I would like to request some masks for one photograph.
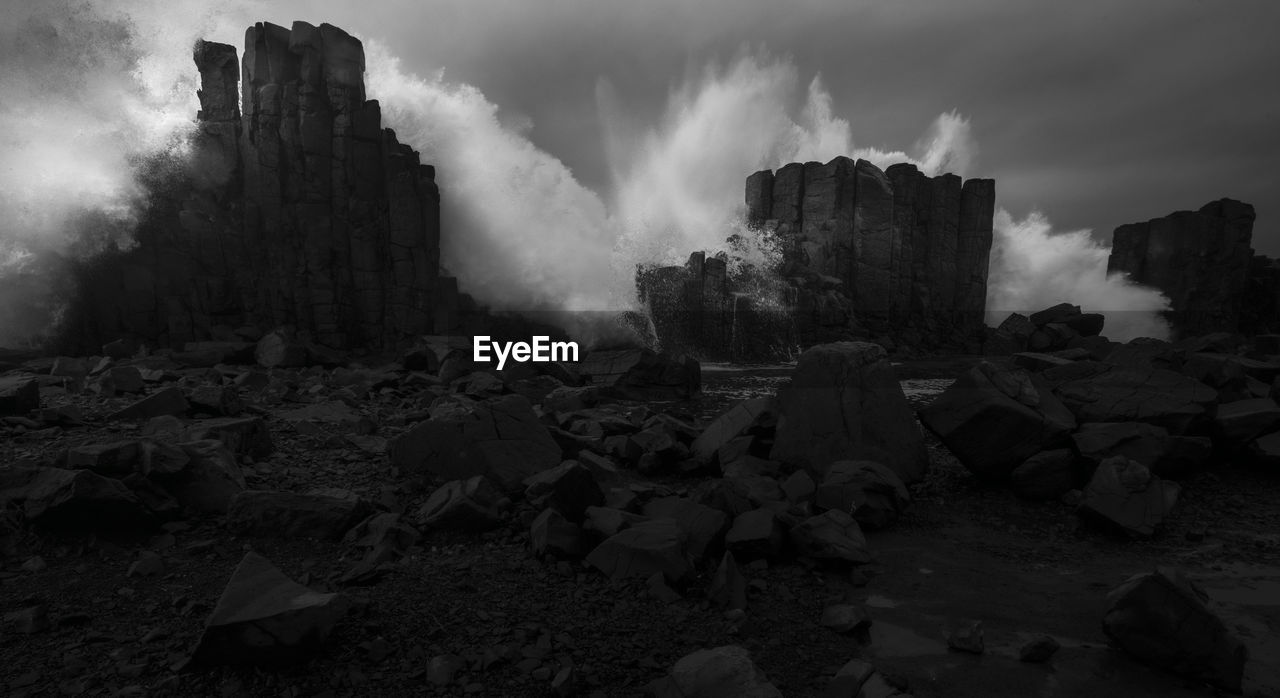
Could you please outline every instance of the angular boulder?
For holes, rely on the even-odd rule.
[[[826,466],[835,461],[856,459],[873,460],[889,467],[907,484],[921,480],[929,466],[922,435],[883,347],[858,341],[813,346],[802,354],[790,382],[778,394],[778,425],[770,458],[809,470],[817,480],[823,477]]]
[[[1228,444],[1239,447],[1247,444],[1260,436],[1276,431],[1280,426],[1280,406],[1270,398],[1255,398],[1225,403],[1218,406],[1214,418],[1214,425],[1217,436]]]
[[[837,510],[852,514],[860,526],[869,530],[885,528],[894,522],[910,501],[909,490],[893,471],[881,464],[870,461],[839,461],[832,464],[815,494],[815,504],[819,510]]]
[[[1249,656],[1248,649],[1223,620],[1207,605],[1208,595],[1178,570],[1171,568],[1158,568],[1153,572],[1136,575],[1109,593],[1103,623],[1104,633],[1118,646],[1142,661],[1179,675],[1209,683],[1234,693],[1241,693],[1244,668]]]
[[[660,571],[669,582],[677,582],[691,573],[691,566],[686,558],[680,529],[673,519],[659,519],[635,524],[608,538],[595,547],[586,557],[586,561],[612,579],[640,578],[645,579]]]
[[[487,476],[504,491],[516,491],[526,478],[561,464],[561,450],[545,426],[539,421],[527,399],[518,395],[508,395],[482,402],[466,405],[419,423],[393,441],[390,448],[391,462],[403,473],[411,475],[430,475],[449,480],[467,479],[479,475]]]
[[[341,595],[315,592],[291,580],[266,559],[254,552],[248,552],[238,565],[206,623],[200,640],[184,670],[199,670],[221,665],[277,665],[300,662],[311,658],[346,612],[349,605]]]
[[[661,497],[646,503],[643,509],[643,514],[650,519],[656,520],[665,518],[673,520],[678,526],[686,552],[692,561],[699,561],[710,552],[714,552],[723,545],[725,533],[729,525],[729,519],[723,512],[682,497]]]
[[[1069,449],[1056,449],[1036,454],[1020,465],[1011,473],[1010,480],[1011,489],[1021,497],[1036,500],[1054,500],[1076,487],[1077,473],[1075,465],[1075,454]]]
[[[1147,467],[1118,455],[1104,461],[1099,465],[1085,489],[1077,513],[1083,518],[1134,537],[1144,538],[1151,537],[1176,504],[1180,489],[1177,483],[1166,481],[1152,474]]]
[[[872,560],[864,536],[856,521],[848,514],[842,511],[831,510],[805,520],[791,529],[790,535],[798,554],[820,561],[851,564],[866,564]]]
[[[510,500],[505,497],[502,491],[484,476],[479,475],[465,480],[457,480],[446,483],[434,491],[418,511],[418,521],[423,528],[430,528],[482,532],[496,528],[504,523],[503,513]]]
[[[91,471],[40,467],[17,467],[0,471],[0,506],[20,505],[28,522],[52,528],[81,530],[126,529],[145,527],[154,522],[151,513],[141,500],[119,480],[102,476]]]
[[[1061,444],[1076,427],[1076,419],[1055,396],[1041,376],[1022,370],[1006,370],[987,362],[982,362],[964,374],[920,412],[921,421],[942,440],[966,468],[981,478],[998,481],[1007,478],[1013,470],[1035,454]]]
[[[627,400],[682,400],[691,398],[701,392],[701,371],[699,362],[691,357],[660,354],[647,349],[623,349],[615,350],[593,351],[571,366],[573,370],[586,381],[587,385],[597,387],[602,395]]]

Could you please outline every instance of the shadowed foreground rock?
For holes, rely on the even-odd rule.
[[[780,698],[782,694],[751,660],[748,651],[741,647],[732,645],[696,651],[682,658],[674,665],[669,676],[654,682],[648,688],[648,695],[654,698]]]
[[[1084,492],[1084,498],[1078,510],[1081,516],[1102,525],[1116,529],[1134,537],[1145,538],[1152,536],[1176,504],[1180,490],[1179,484],[1153,476],[1147,467],[1118,455],[1100,463]]]
[[[1206,606],[1208,595],[1176,569],[1159,567],[1155,572],[1137,575],[1109,593],[1103,628],[1108,637],[1121,648],[1148,663],[1180,675],[1206,682],[1235,693],[1240,693],[1248,651],[1240,640],[1215,613]]]
[[[779,391],[777,432],[770,458],[811,471],[816,480],[822,478],[831,463],[841,460],[868,460],[881,463],[893,470],[906,484],[922,479],[929,465],[922,436],[884,349],[874,344],[859,342],[842,342],[812,347],[801,355],[790,383]]]
[[[341,595],[317,593],[292,581],[262,556],[249,551],[238,565],[208,620],[198,645],[186,666],[186,670],[197,670],[219,665],[273,665],[308,659],[327,637],[335,624],[347,611],[347,603]]]

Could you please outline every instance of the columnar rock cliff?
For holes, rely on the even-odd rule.
[[[199,41],[193,56],[201,77],[200,108],[191,159],[154,184],[162,191],[139,232],[137,248],[102,258],[82,274],[80,294],[71,307],[69,333],[87,345],[125,335],[171,344],[215,337],[231,328],[291,326],[316,341],[334,347],[391,345],[447,325],[457,298],[456,284],[439,278],[439,196],[432,167],[420,163],[418,154],[382,127],[378,102],[366,100],[362,43],[336,27],[295,22],[290,29],[263,22],[247,29],[242,62],[232,46]]]
[[[869,161],[838,157],[827,163],[792,163],[777,170],[756,172],[747,181],[748,221],[759,226],[776,226],[790,257],[818,272],[842,280],[859,322],[874,330],[888,331],[911,326],[928,333],[954,329],[966,334],[982,332],[994,208],[994,180],[982,179],[964,180],[950,173],[928,178],[911,164],[893,165],[883,172]]]
[[[1222,199],[1205,205],[1197,211],[1179,211],[1164,217],[1120,226],[1114,232],[1108,272],[1126,272],[1133,281],[1157,288],[1169,298],[1172,310],[1170,317],[1175,332],[1184,336],[1239,329],[1253,254],[1251,242],[1255,213],[1252,205],[1229,199]]]
[[[696,253],[686,266],[642,271],[639,278],[640,295],[649,302],[659,338],[713,357],[743,358],[751,355],[737,338],[750,334],[756,350],[860,337],[889,337],[922,348],[976,349],[983,339],[986,289],[994,210],[994,180],[961,178],[951,173],[929,178],[910,164],[893,165],[883,172],[869,161],[838,157],[827,163],[791,163],[775,171],[758,171],[746,180],[746,201],[749,226],[774,232],[782,244],[784,260],[780,275],[786,284],[773,286],[763,300],[756,282],[751,289],[724,277],[724,263]]]

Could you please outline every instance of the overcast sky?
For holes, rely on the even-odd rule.
[[[1038,207],[1062,230],[1088,227],[1106,239],[1117,224],[1151,218],[1227,196],[1253,203],[1260,214],[1253,243],[1260,252],[1280,255],[1280,77],[1280,3],[1275,0],[1106,0],[1068,1],[988,0],[804,1],[534,0],[360,2],[327,0],[266,4],[266,18],[283,24],[295,19],[336,24],[365,39],[379,39],[404,60],[403,69],[428,74],[443,67],[447,78],[476,85],[514,122],[531,121],[530,139],[565,162],[585,185],[603,188],[608,176],[596,103],[596,84],[609,81],[635,120],[658,119],[671,88],[709,60],[726,60],[744,45],[792,57],[803,79],[819,72],[833,97],[835,114],[850,121],[857,145],[908,150],[940,113],[953,109],[968,117],[980,151],[970,174],[997,179],[998,204],[1019,217]]]

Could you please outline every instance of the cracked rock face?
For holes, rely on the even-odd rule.
[[[1206,682],[1239,694],[1248,652],[1242,642],[1207,604],[1208,595],[1175,568],[1159,568],[1153,572],[1135,576],[1108,594],[1103,629],[1115,644],[1143,661],[1180,675]]]

